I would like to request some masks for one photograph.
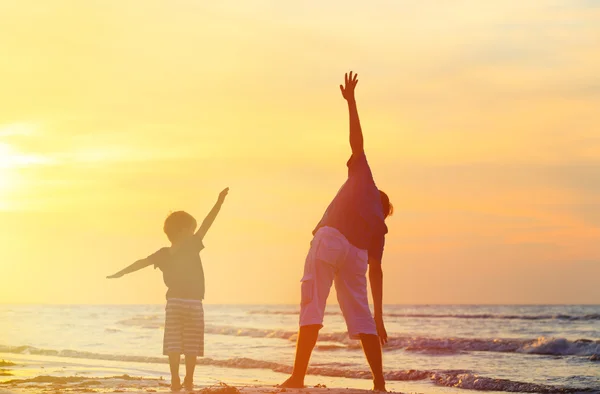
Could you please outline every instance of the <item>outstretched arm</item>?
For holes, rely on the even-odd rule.
[[[112,275],[106,277],[109,279],[119,278],[127,274],[137,271],[146,267],[152,264],[152,263],[149,258],[145,258],[137,261],[120,271]]]
[[[350,127],[350,143],[353,155],[361,154],[364,150],[364,145],[363,136],[358,113],[355,97],[355,88],[358,82],[357,75],[351,71],[349,74],[345,74],[345,85],[340,85],[340,89],[344,98],[348,103]]]
[[[229,188],[225,188],[219,195],[218,199],[216,203],[212,209],[206,217],[199,228],[195,234],[195,236],[201,240],[203,239],[209,229],[212,225],[218,214],[227,194],[228,194]]]
[[[373,300],[374,308],[374,317],[376,324],[377,332],[382,345],[386,343],[388,339],[383,320],[383,308],[382,304],[383,294],[383,274],[381,265],[381,261],[376,261],[370,258],[369,265],[369,278]]]

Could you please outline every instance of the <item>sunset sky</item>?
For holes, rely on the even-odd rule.
[[[313,227],[345,178],[349,152],[347,110],[338,87],[349,69],[359,72],[357,99],[365,136],[365,147],[378,186],[389,194],[397,212],[390,220],[384,263],[386,303],[600,303],[600,0],[324,1],[41,0],[0,1],[0,303],[161,303],[166,290],[159,272],[150,268],[114,281],[104,277],[168,244],[161,224],[171,210],[188,210],[201,222],[224,186],[232,189],[219,217],[207,236],[202,256],[207,278],[207,303],[299,303],[299,282]]]

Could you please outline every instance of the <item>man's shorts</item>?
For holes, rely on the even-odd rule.
[[[166,307],[165,329],[164,333],[163,350],[163,355],[179,354],[177,355],[204,356],[204,314],[202,301],[198,300],[176,299],[168,299]]]
[[[313,325],[322,325],[324,316],[326,303],[332,283],[335,283],[338,302],[345,320],[350,338],[359,340],[359,334],[377,334],[376,326],[369,307],[367,289],[368,252],[355,247],[336,229],[329,227],[323,227],[317,231],[314,237],[305,263],[304,274],[301,280],[301,301],[300,326]]]

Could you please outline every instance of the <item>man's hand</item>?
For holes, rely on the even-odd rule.
[[[118,273],[105,277],[108,279],[113,279],[120,278],[125,274],[119,273]]]
[[[388,342],[388,338],[384,323],[382,317],[376,317],[375,320],[377,332],[382,346],[386,344]]]
[[[228,194],[229,189],[227,186],[219,195],[219,196],[218,200],[222,202],[226,199],[225,198]]]
[[[345,75],[345,85],[340,85],[340,89],[343,96],[347,101],[354,101],[355,99],[354,91],[358,81],[356,73],[354,75],[352,71],[348,74],[347,72]]]

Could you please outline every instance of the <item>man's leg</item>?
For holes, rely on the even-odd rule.
[[[297,342],[296,353],[292,375],[280,387],[295,388],[304,388],[304,380],[312,352],[317,342],[319,330],[321,329],[321,325],[309,325],[305,326],[301,326],[299,332]]]
[[[173,391],[177,391],[181,389],[181,384],[179,374],[180,354],[171,353],[173,354],[169,354],[169,363],[171,375],[171,388]]]
[[[352,247],[341,267],[335,279],[335,286],[339,305],[347,325],[348,331],[351,338],[360,339],[368,363],[372,372],[375,391],[385,391],[385,382],[383,374],[381,345],[377,333],[376,325],[369,308],[366,275],[368,268],[368,252]]]
[[[300,327],[297,341],[296,354],[292,376],[284,382],[280,387],[295,388],[303,388],[305,377],[312,352],[316,344],[323,321],[327,299],[335,276],[335,261],[338,248],[330,250],[327,243],[323,242],[321,238],[322,234],[320,230],[313,240],[305,264],[301,287],[301,298]]]
[[[368,334],[359,334],[364,353],[372,372],[374,385],[373,390],[380,391],[386,391],[385,386],[385,381],[383,373],[382,356],[382,352],[380,340],[378,335]]]

